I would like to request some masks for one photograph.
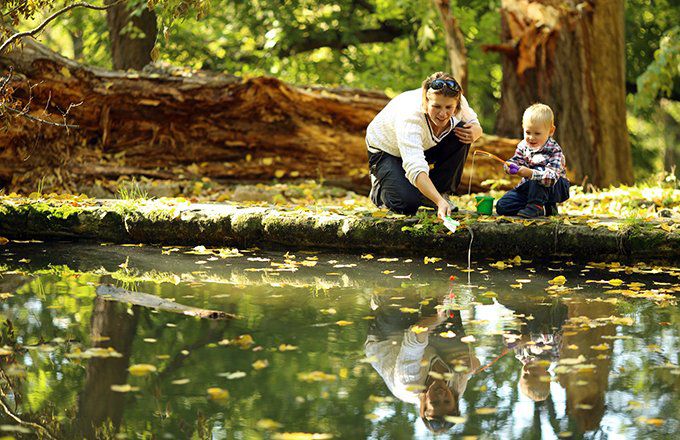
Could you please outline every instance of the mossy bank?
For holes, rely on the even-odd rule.
[[[85,239],[105,242],[174,245],[239,246],[310,248],[352,252],[365,252],[466,258],[471,239],[473,257],[505,258],[520,255],[524,258],[546,258],[557,257],[584,260],[606,259],[649,260],[661,259],[672,261],[680,259],[680,232],[672,222],[653,222],[561,216],[529,221],[503,217],[478,217],[472,214],[453,216],[462,223],[455,233],[451,233],[434,220],[434,211],[424,211],[413,217],[401,216],[378,210],[310,207],[238,205],[225,203],[193,204],[181,199],[167,199],[140,201],[124,200],[98,200],[82,197],[32,198],[5,196],[0,198],[0,236],[15,240],[36,239]]]

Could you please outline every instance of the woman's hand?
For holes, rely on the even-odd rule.
[[[475,141],[480,137],[482,133],[482,129],[480,125],[476,123],[467,123],[460,127],[455,127],[454,132],[461,142],[465,144],[471,144]]]
[[[443,221],[446,216],[450,216],[451,212],[451,207],[447,200],[443,198],[439,198],[441,199],[437,202],[438,218],[442,219]]]

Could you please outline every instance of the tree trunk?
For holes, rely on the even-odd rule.
[[[0,70],[12,65],[16,73],[12,85],[15,97],[25,104],[30,98],[32,116],[63,122],[60,112],[75,104],[65,121],[79,126],[75,129],[50,126],[16,117],[0,138],[0,185],[11,191],[34,192],[41,181],[45,190],[59,189],[76,192],[102,177],[143,176],[158,179],[233,181],[263,181],[275,179],[324,179],[327,183],[367,193],[369,186],[365,133],[367,125],[389,100],[384,94],[375,92],[293,87],[273,78],[262,77],[248,79],[202,72],[192,74],[182,70],[154,73],[127,73],[87,67],[62,57],[31,40],[26,40],[22,49],[0,57]],[[476,161],[472,185],[472,191],[482,190],[481,181],[504,176],[501,168],[487,159]],[[516,144],[514,140],[485,137],[474,144],[503,157],[511,157]],[[470,166],[466,168],[462,191],[467,191]]]
[[[626,123],[624,61],[623,0],[612,0],[581,2],[574,0],[559,2],[555,0],[503,0],[501,8],[502,44],[491,48],[504,54],[501,109],[497,121],[496,130],[499,135],[516,136],[521,134],[521,120],[524,109],[536,101],[550,105],[555,113],[557,130],[555,137],[565,151],[568,166],[574,169],[578,181],[585,178],[598,187],[619,183],[633,183],[632,162]]]
[[[105,0],[106,5],[117,4],[107,10],[107,22],[108,26],[112,60],[114,69],[121,70],[133,69],[140,70],[152,61],[151,55],[157,36],[157,18],[155,12],[146,8],[146,1],[143,6],[138,0],[130,0],[123,2],[116,0]],[[133,14],[136,9],[141,9],[141,14]]]
[[[461,85],[463,90],[467,90],[467,51],[465,47],[464,37],[459,27],[455,16],[451,13],[450,0],[434,0],[435,6],[442,20],[442,23],[446,32],[445,37],[446,45],[451,68],[451,73]]]

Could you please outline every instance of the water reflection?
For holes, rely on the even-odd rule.
[[[480,366],[472,346],[461,341],[465,334],[460,311],[451,309],[453,295],[435,299],[429,298],[422,300],[415,296],[399,297],[393,293],[372,295],[370,304],[375,317],[370,324],[365,346],[366,355],[393,395],[401,400],[418,406],[420,418],[429,430],[436,433],[447,431],[453,424],[453,417],[460,416],[459,399],[464,393],[473,370]]]
[[[499,438],[670,438],[679,428],[680,369],[678,365],[680,312],[670,297],[648,296],[673,292],[675,279],[652,273],[610,282],[589,283],[586,278],[608,280],[612,275],[589,268],[564,271],[568,284],[558,290],[547,283],[556,273],[520,269],[492,270],[480,263],[470,285],[449,282],[449,273],[457,269],[442,262],[437,265],[399,261],[366,262],[347,256],[248,253],[243,259],[211,260],[209,255],[160,254],[160,249],[93,247],[65,252],[39,248],[14,255],[1,248],[0,280],[0,399],[0,434],[32,439],[40,429],[50,430],[55,438],[272,438],[284,432],[319,433],[350,439],[454,438],[460,435]],[[194,307],[215,309],[243,316],[241,320],[216,322],[104,300],[94,292],[104,283]],[[130,376],[130,365],[152,363],[158,371],[143,377]],[[92,349],[115,349],[116,357],[81,356]],[[227,391],[229,398],[218,402],[206,390],[218,387]],[[41,421],[45,428],[19,424],[14,416],[29,422]],[[646,290],[642,299],[630,295]]]

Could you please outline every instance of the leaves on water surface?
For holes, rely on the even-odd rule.
[[[131,384],[119,384],[121,385],[112,384],[110,388],[112,391],[122,393],[137,391],[139,390],[139,387],[135,387],[130,385]]]
[[[352,325],[353,323],[353,321],[340,320],[335,323],[339,326],[345,326]]]
[[[253,361],[252,367],[256,370],[260,370],[265,368],[268,367],[269,363],[268,360],[265,360],[259,359],[254,362]]]
[[[289,351],[294,351],[298,349],[298,347],[293,345],[285,344],[280,344],[278,348],[278,350],[282,352]]]
[[[179,379],[171,381],[171,384],[176,385],[183,385],[187,384],[191,382],[191,380],[187,378],[181,378],[183,379]]]
[[[428,329],[428,327],[418,326],[419,325],[414,325],[410,327],[410,331],[416,334],[419,334],[427,331]]]
[[[272,439],[277,440],[325,440],[334,438],[332,434],[322,433],[316,433],[294,432],[285,432],[283,433],[275,433],[272,435]]]
[[[83,352],[79,348],[75,348],[72,352],[65,355],[70,358],[77,359],[104,358],[110,358],[108,357],[118,358],[122,357],[122,354],[118,352],[112,347],[105,348],[101,347],[92,347]]]
[[[419,309],[412,308],[408,307],[401,307],[399,310],[403,313],[418,313],[419,311]]]
[[[310,372],[301,372],[297,374],[298,380],[305,382],[314,382],[331,381],[335,381],[338,377],[334,374],[330,374],[320,371],[314,371]]]
[[[256,427],[259,429],[268,430],[273,430],[281,428],[283,425],[271,419],[261,419],[256,423]]]
[[[475,410],[476,414],[481,415],[487,415],[496,414],[497,410],[497,408],[485,407],[481,407],[483,408],[478,408]]]
[[[145,376],[149,374],[157,371],[157,369],[154,365],[148,364],[136,364],[129,367],[128,370],[132,376]]]
[[[236,371],[234,372],[229,372],[219,373],[218,376],[223,377],[229,380],[233,380],[238,379],[245,377],[248,374],[242,371]]]
[[[556,285],[560,286],[565,284],[566,282],[566,277],[560,275],[547,282],[552,285]]]
[[[228,399],[229,397],[229,392],[225,389],[217,387],[212,387],[207,389],[207,393],[210,399],[216,401],[223,401]]]

